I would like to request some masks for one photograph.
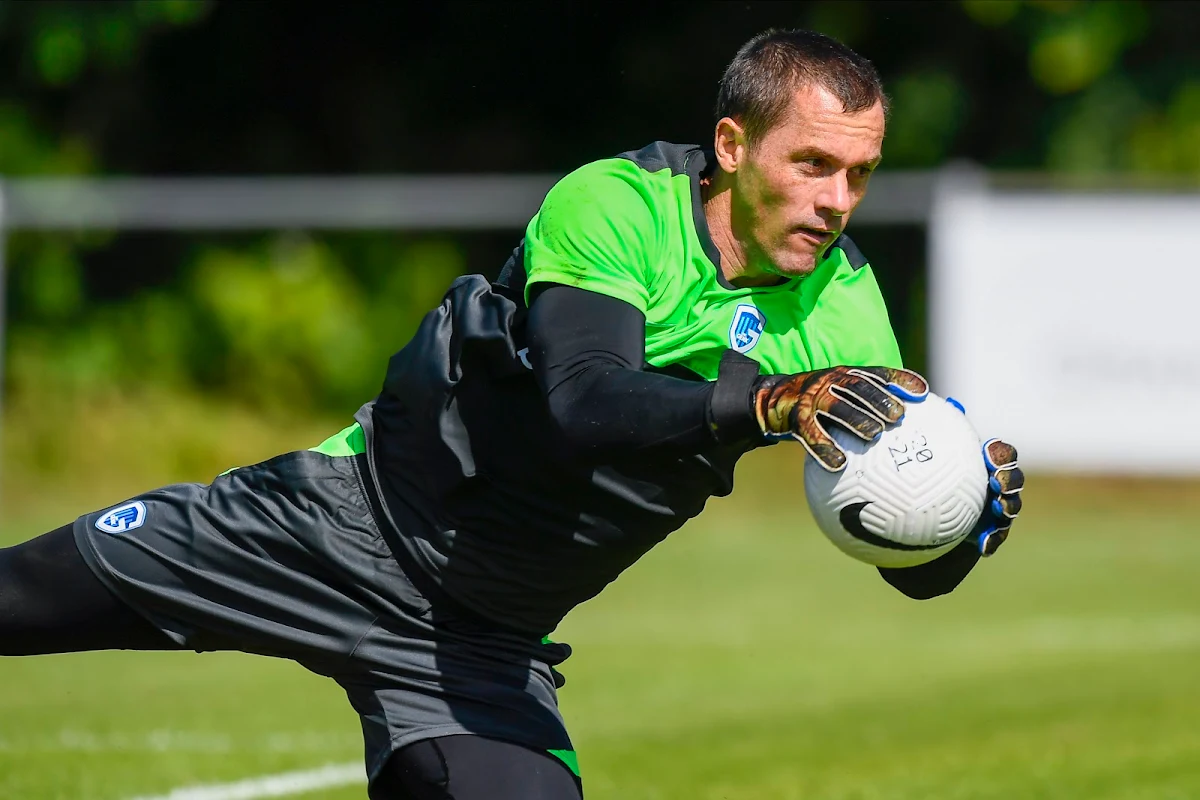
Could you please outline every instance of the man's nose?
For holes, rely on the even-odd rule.
[[[835,217],[840,217],[849,214],[853,207],[847,174],[844,170],[840,170],[827,177],[823,183],[822,190],[816,199],[817,210],[825,212]]]

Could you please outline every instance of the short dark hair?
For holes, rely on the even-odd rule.
[[[774,126],[786,110],[795,91],[803,86],[816,84],[828,90],[842,102],[844,111],[850,113],[863,111],[880,102],[887,113],[888,103],[878,73],[870,61],[834,39],[812,31],[770,29],[756,36],[741,47],[725,71],[720,82],[716,109],[717,119],[730,117],[742,125],[749,140],[753,141]]]

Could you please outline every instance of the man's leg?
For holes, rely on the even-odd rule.
[[[577,779],[562,761],[548,754],[512,743],[471,735],[456,735],[427,740],[405,747],[392,756],[384,770],[372,787],[371,800],[581,800],[582,793]]]
[[[21,544],[0,550],[0,655],[29,655],[108,649],[156,650],[179,649],[177,644],[113,595],[95,576],[78,552],[70,524]]]

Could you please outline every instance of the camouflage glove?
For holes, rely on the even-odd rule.
[[[846,428],[865,441],[871,441],[881,434],[885,425],[898,423],[904,414],[904,401],[922,401],[928,393],[928,385],[924,378],[913,371],[883,367],[857,367],[839,366],[807,373],[765,376],[755,382],[752,392],[752,402],[759,426],[764,435],[777,437],[790,436],[801,442],[810,455],[826,470],[836,472],[844,468],[846,457],[825,428],[826,421],[833,421]]]

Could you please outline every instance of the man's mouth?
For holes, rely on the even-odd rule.
[[[811,240],[814,244],[821,245],[827,244],[833,240],[838,235],[838,231],[833,231],[826,229],[821,229],[804,226],[798,226],[795,231]]]

